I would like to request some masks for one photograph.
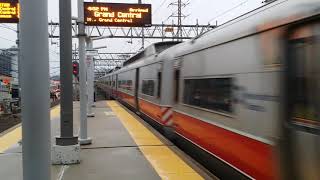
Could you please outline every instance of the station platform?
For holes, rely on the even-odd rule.
[[[52,165],[52,180],[71,180],[75,179],[80,180],[104,180],[109,179],[114,180],[118,179],[123,180],[153,180],[159,179],[186,180],[215,179],[215,177],[209,173],[193,160],[181,151],[165,138],[137,116],[129,111],[123,106],[115,101],[98,101],[93,109],[96,117],[88,118],[88,135],[92,138],[93,142],[91,145],[81,146],[80,157],[81,155],[81,163],[74,165]],[[21,131],[21,125],[18,125],[0,134],[0,179],[13,180],[22,180],[22,174]],[[52,143],[56,143],[54,137],[59,135],[59,124],[60,108],[57,106],[51,109],[51,125]],[[74,126],[75,134],[78,134],[79,128],[79,102],[74,102]]]

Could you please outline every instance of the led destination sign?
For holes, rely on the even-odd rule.
[[[0,23],[18,23],[19,21],[20,12],[20,8],[19,5],[18,0],[0,0]]]
[[[85,25],[92,26],[110,26],[133,27],[142,27],[151,26],[151,4],[132,4],[114,3],[84,2],[84,15]]]

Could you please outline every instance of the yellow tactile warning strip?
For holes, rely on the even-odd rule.
[[[17,127],[16,125],[15,128],[8,132],[7,132],[0,137],[0,153],[2,153],[9,148],[14,145],[18,143],[19,140],[21,140],[22,134],[22,128],[20,123]],[[60,114],[60,106],[57,106],[52,109],[51,108],[50,114],[51,118],[55,118],[59,116]]]
[[[115,101],[108,101],[107,103],[108,105],[119,119],[128,131],[141,151],[148,160],[159,175],[163,180],[174,180],[178,179],[189,180],[199,180],[203,178],[162,142],[151,132],[134,117],[124,109]]]
[[[14,129],[1,137],[0,138],[0,153],[4,152],[6,150],[18,142],[21,138],[22,133],[21,130],[21,126],[22,125],[18,126]]]

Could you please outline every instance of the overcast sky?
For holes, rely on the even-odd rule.
[[[183,24],[195,24],[198,19],[199,24],[215,24],[216,21],[220,24],[258,7],[262,5],[262,0],[188,0],[183,0],[183,2],[188,2],[188,5],[183,10],[183,14],[187,16],[183,21]],[[152,19],[153,23],[170,23],[174,20],[177,23],[176,19],[173,19],[168,18],[172,13],[177,11],[177,7],[169,6],[169,4],[177,0],[142,0],[143,3],[152,4],[153,15]],[[109,48],[104,52],[135,52],[141,48],[141,40],[134,40],[133,43],[129,43],[124,39],[109,39],[107,40],[102,40],[94,44],[94,46],[98,46],[105,45]],[[14,31],[16,28],[16,24],[0,24],[0,48],[7,48],[15,45],[16,35]],[[59,46],[56,44],[50,45],[50,68],[51,74],[59,74]],[[49,12],[48,17],[48,21],[58,22],[59,18],[58,8],[59,4],[59,0],[48,0],[48,7]],[[134,3],[138,0],[97,0],[100,2]],[[72,8],[73,16],[77,16],[77,0],[72,0]],[[155,41],[147,39],[146,42],[146,46]],[[76,43],[77,39],[74,39],[74,43]],[[53,42],[57,42],[57,40],[53,40]]]

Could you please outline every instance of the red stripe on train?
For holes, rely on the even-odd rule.
[[[192,141],[209,152],[222,159],[243,172],[256,179],[268,180],[272,179],[276,179],[276,171],[273,153],[273,148],[272,146],[250,138],[219,127],[202,121],[192,117],[174,111],[173,119],[175,126],[175,130],[179,133]]]

